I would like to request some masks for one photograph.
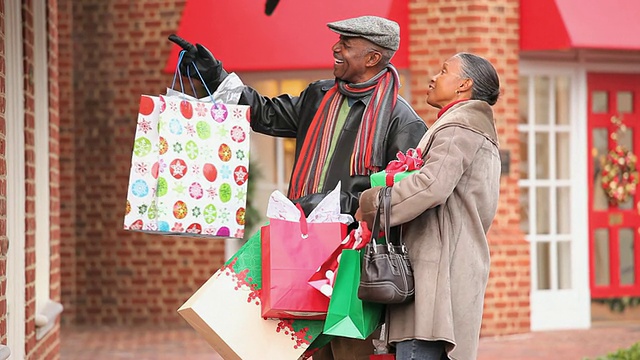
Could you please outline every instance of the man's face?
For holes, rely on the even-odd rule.
[[[370,71],[370,67],[365,66],[370,58],[369,54],[375,51],[372,45],[369,41],[359,37],[354,37],[340,36],[340,40],[333,45],[332,49],[334,56],[334,76],[349,83],[360,83],[371,79]]]
[[[427,103],[437,108],[442,108],[457,99],[459,95],[455,93],[460,87],[464,80],[460,75],[460,61],[457,57],[453,57],[444,62],[439,73],[432,77],[427,94]]]

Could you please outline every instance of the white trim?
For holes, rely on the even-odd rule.
[[[571,117],[578,120],[573,123],[574,129],[571,133],[572,153],[577,155],[572,157],[572,171],[571,178],[573,182],[571,198],[571,221],[572,227],[571,231],[575,236],[571,245],[572,259],[572,286],[578,293],[577,297],[578,301],[575,305],[586,311],[586,316],[582,319],[581,328],[589,328],[591,323],[591,300],[589,270],[589,233],[587,224],[589,218],[588,161],[590,161],[590,151],[587,151],[588,141],[587,101],[588,97],[587,90],[587,76],[586,71],[577,69],[572,81],[577,82],[572,87],[572,98]]]
[[[35,320],[37,341],[42,338],[54,327],[57,318],[63,310],[63,305],[50,299],[50,203],[50,169],[49,158],[50,154],[49,121],[48,63],[47,22],[47,0],[35,0],[34,5],[34,66],[35,134],[35,219],[36,223],[35,242],[36,261],[35,268],[35,289],[36,311]]]
[[[588,328],[591,323],[589,277],[588,270],[588,231],[584,225],[588,220],[587,198],[588,193],[587,178],[587,165],[586,73],[584,64],[564,62],[521,60],[519,68],[521,75],[529,77],[529,114],[530,124],[518,124],[518,131],[528,133],[529,169],[530,179],[519,180],[518,186],[529,189],[529,213],[530,231],[525,237],[531,244],[531,330],[546,330],[568,328]],[[568,76],[571,82],[570,89],[570,125],[556,125],[554,119],[555,111],[549,112],[550,124],[535,124],[535,110],[534,102],[535,90],[533,80],[533,76],[550,76],[549,106],[555,107],[554,76]],[[555,136],[558,132],[569,133],[570,141],[571,171],[570,179],[555,179],[557,146]],[[557,199],[555,195],[556,187],[569,187],[571,202],[571,234],[557,234]],[[534,134],[539,132],[553,135],[549,140],[550,152],[549,167],[549,179],[537,179],[535,171],[536,154]],[[540,186],[549,188],[551,228],[550,234],[536,234],[537,214],[535,189]],[[558,255],[556,247],[562,241],[569,241],[571,248],[571,289],[558,289]],[[547,242],[551,245],[549,257],[551,282],[550,289],[538,290],[536,243]]]
[[[26,216],[25,207],[26,196],[25,192],[24,91],[23,51],[21,7],[20,2],[8,1],[5,5],[5,36],[6,92],[6,124],[7,200],[7,237],[9,241],[9,246],[7,260],[7,342],[12,351],[11,359],[25,359],[25,220]]]
[[[36,256],[35,273],[36,279],[35,284],[36,314],[40,314],[50,299],[50,213],[49,138],[49,118],[48,114],[49,108],[47,52],[46,5],[45,0],[35,0],[34,5],[34,92],[35,112],[35,129],[34,133],[35,147],[35,248]]]
[[[36,335],[36,340],[40,339],[49,331],[54,327],[56,318],[62,313],[63,309],[63,305],[57,302],[51,300],[47,300],[47,302],[43,306],[37,313],[35,317]]]
[[[0,344],[0,360],[4,360],[8,359],[11,354],[10,348],[7,346]]]

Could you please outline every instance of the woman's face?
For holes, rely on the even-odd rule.
[[[460,59],[456,57],[452,57],[444,62],[439,73],[431,78],[427,94],[427,103],[435,107],[440,109],[452,102],[461,98],[462,93],[456,93],[456,91],[462,91],[461,85],[463,85],[465,80],[460,76],[461,68]]]
[[[369,54],[374,51],[368,41],[362,38],[354,37],[340,36],[340,40],[333,45],[332,49],[334,56],[334,76],[349,83],[360,83],[371,79],[370,68],[365,65],[370,59]]]

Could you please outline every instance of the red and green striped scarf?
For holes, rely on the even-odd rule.
[[[330,161],[328,155],[340,107],[345,97],[357,99],[370,95],[371,99],[365,109],[350,159],[350,175],[367,175],[381,170],[384,166],[385,151],[382,139],[386,134],[393,110],[396,104],[399,86],[399,77],[397,71],[391,64],[371,79],[363,83],[355,84],[349,84],[337,78],[336,83],[325,95],[311,123],[293,171],[289,195],[289,199],[297,199],[303,196],[318,192],[320,177],[326,161]]]

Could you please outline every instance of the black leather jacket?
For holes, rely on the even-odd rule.
[[[280,137],[296,138],[295,162],[301,156],[300,151],[312,120],[325,94],[334,84],[335,80],[321,80],[310,84],[299,96],[295,97],[286,94],[273,98],[262,96],[255,90],[246,86],[239,103],[251,106],[251,127],[255,132]],[[350,160],[359,127],[366,104],[365,101],[357,100],[351,108],[337,143],[321,188],[327,193],[312,194],[293,200],[301,204],[307,216],[326,194],[337,186],[338,181],[341,181],[341,212],[354,215],[358,207],[358,200],[361,192],[371,187],[369,176],[350,176]],[[386,135],[382,138],[385,143],[386,153],[385,164],[395,159],[398,151],[403,151],[416,146],[426,131],[426,126],[423,121],[403,98],[399,96]]]

